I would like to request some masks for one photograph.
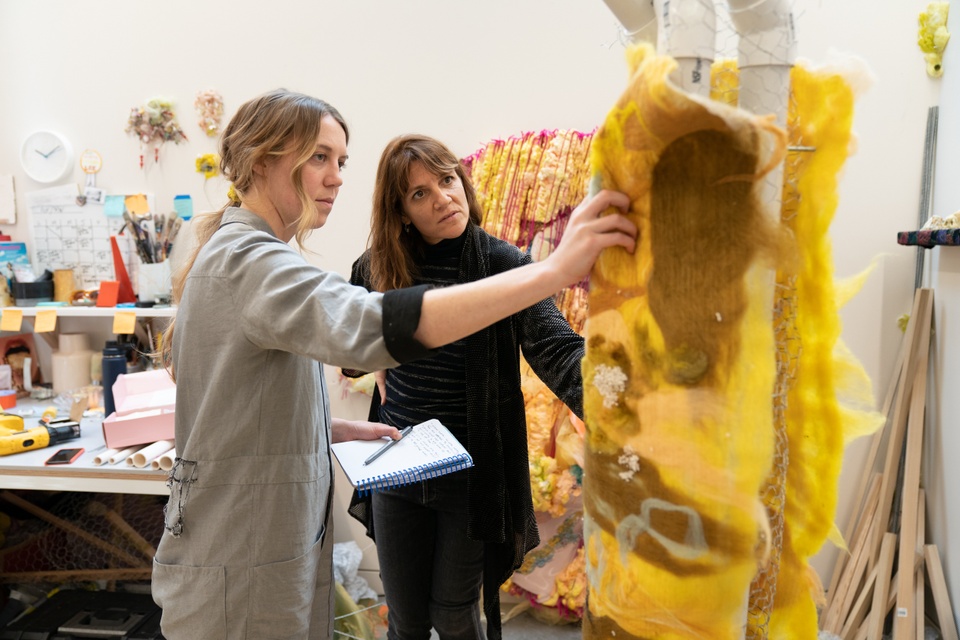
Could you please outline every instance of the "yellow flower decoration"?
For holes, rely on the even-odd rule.
[[[910,318],[910,314],[903,314],[897,318],[897,325],[901,332],[905,332]]]
[[[927,72],[930,77],[942,77],[942,55],[950,37],[946,27],[949,8],[949,3],[945,1],[930,2],[925,11],[919,15],[918,45],[924,54],[924,58],[927,64]]]
[[[241,202],[240,197],[233,184],[231,184],[228,189],[227,195],[228,199],[232,202],[237,203]]]
[[[209,153],[198,156],[196,160],[196,172],[204,174],[205,180],[219,175],[219,157],[215,154]]]

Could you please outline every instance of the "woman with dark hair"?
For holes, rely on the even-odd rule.
[[[465,471],[378,493],[364,500],[355,494],[350,512],[364,523],[376,543],[388,610],[390,640],[428,639],[433,626],[442,640],[500,639],[499,588],[539,540],[531,498],[523,396],[520,381],[520,350],[535,372],[576,414],[582,416],[582,386],[580,363],[584,353],[583,339],[571,329],[551,298],[546,297],[488,327],[439,349],[436,355],[381,372],[369,419],[400,428],[438,417],[470,452],[476,466]],[[388,292],[415,285],[446,287],[506,273],[530,264],[532,259],[510,244],[493,237],[480,228],[481,212],[474,188],[456,156],[438,140],[411,134],[391,140],[381,156],[376,183],[369,248],[354,265],[351,281],[373,291]],[[488,636],[481,629],[478,603],[482,584]]]
[[[329,444],[333,441],[398,435],[394,427],[332,419],[321,364],[381,370],[433,353],[433,349],[470,334],[585,276],[602,248],[617,245],[633,250],[636,228],[621,215],[600,216],[610,205],[624,210],[628,203],[622,194],[607,191],[588,203],[572,223],[577,231],[555,253],[556,259],[466,286],[427,291],[425,286],[372,294],[310,264],[287,242],[302,239],[327,221],[342,183],[341,171],[347,158],[347,126],[338,112],[325,101],[279,89],[244,103],[225,129],[220,144],[222,173],[233,183],[229,202],[220,211],[195,220],[198,247],[174,278],[173,297],[179,308],[163,338],[163,356],[177,382],[176,423],[177,460],[169,478],[170,495],[165,511],[165,529],[155,556],[152,584],[153,597],[163,610],[161,629],[166,639],[327,639],[332,637],[332,474]]]

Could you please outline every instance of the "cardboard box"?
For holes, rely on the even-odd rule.
[[[161,440],[174,440],[174,412],[176,389],[166,370],[158,370],[119,375],[113,387],[114,401],[117,410],[103,421],[103,433],[105,442],[108,448],[119,449],[151,443]]]

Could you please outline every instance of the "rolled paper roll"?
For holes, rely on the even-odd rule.
[[[103,465],[110,461],[112,457],[119,453],[119,451],[115,449],[107,449],[93,458],[93,463],[98,466]]]
[[[142,468],[148,465],[151,461],[174,448],[174,442],[170,440],[162,440],[145,447],[131,456],[132,461],[132,465],[138,468]]]
[[[151,463],[151,468],[155,470],[163,470],[168,471],[172,469],[176,458],[176,449],[174,448],[154,459]]]
[[[131,447],[119,451],[109,458],[109,463],[113,465],[117,464],[126,460],[134,453],[139,450],[140,447]]]

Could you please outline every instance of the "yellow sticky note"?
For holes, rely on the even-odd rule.
[[[114,316],[113,327],[112,332],[116,334],[131,334],[135,333],[136,315],[135,311],[117,311]]]
[[[37,311],[36,320],[34,324],[34,332],[39,333],[50,332],[54,331],[56,327],[57,317],[56,309],[45,309]]]
[[[2,312],[2,318],[0,318],[0,331],[6,331],[19,332],[22,324],[23,311],[20,309],[5,308]]]
[[[125,199],[125,204],[127,211],[133,215],[143,215],[149,213],[149,207],[146,196],[143,194],[137,194],[135,195],[128,195]]]

